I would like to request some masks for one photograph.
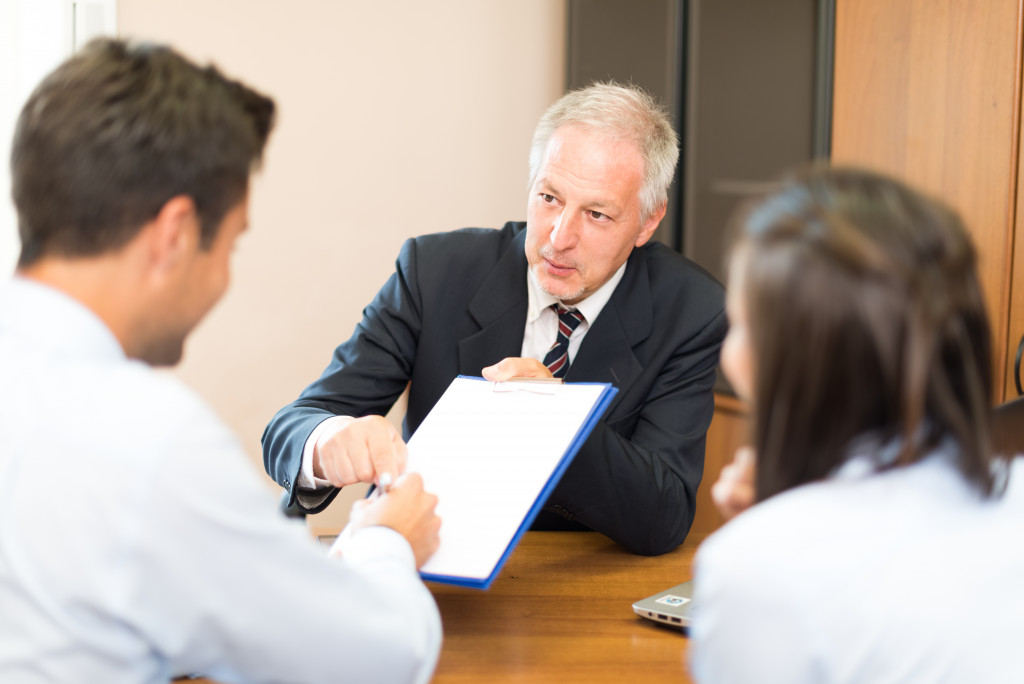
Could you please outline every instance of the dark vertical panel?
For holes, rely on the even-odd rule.
[[[813,135],[813,159],[828,160],[831,154],[833,78],[834,66],[835,24],[835,0],[817,0],[817,14],[814,97],[815,101]]]
[[[817,0],[774,0],[770,4],[756,0],[693,0],[691,7],[688,132],[685,148],[687,164],[686,193],[688,200],[683,221],[684,253],[721,278],[723,274],[724,227],[743,200],[773,184],[782,172],[808,162],[813,156],[816,11]]]
[[[670,113],[677,131],[681,132],[682,112],[678,104],[683,83],[680,59],[680,42],[682,37],[678,24],[685,13],[678,11],[681,2],[677,0],[569,0],[567,80],[568,89],[576,89],[597,81],[614,80],[639,86],[656,98]],[[675,185],[670,193],[667,213],[654,237],[678,250],[678,195]]]
[[[567,81],[571,89],[610,78],[643,86],[669,108],[682,139],[682,155],[667,214],[656,236],[722,278],[723,230],[728,218],[743,199],[791,168],[828,155],[834,0],[569,0]]]

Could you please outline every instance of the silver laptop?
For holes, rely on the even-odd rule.
[[[678,585],[633,603],[634,612],[638,615],[662,624],[682,629],[689,626],[693,607],[692,598],[693,580]]]

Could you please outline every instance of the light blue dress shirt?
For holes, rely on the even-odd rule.
[[[173,377],[126,358],[116,339],[92,312],[55,290],[16,278],[0,291],[0,683],[17,684],[32,682],[167,682],[171,676],[186,673],[204,674],[225,682],[425,682],[431,677],[440,648],[441,626],[435,602],[419,579],[410,547],[396,531],[368,527],[350,536],[339,559],[327,558],[300,523],[288,522],[277,513],[273,495],[259,479],[237,440],[197,396]]]
[[[708,539],[698,551],[690,659],[696,680],[702,684],[745,682],[812,684],[956,683],[1017,684],[1024,681],[1024,548],[1024,460],[1017,458],[1010,472],[1009,487],[1002,498],[985,499],[961,478],[948,446],[916,464],[876,473],[867,454],[848,461],[832,479],[787,490],[740,514]]]

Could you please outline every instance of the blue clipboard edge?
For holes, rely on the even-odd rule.
[[[536,499],[489,576],[483,579],[426,573],[420,572],[421,580],[483,590],[487,590],[497,577],[525,532],[528,530],[572,461],[606,410],[619,390],[609,383],[586,382],[568,383],[578,385],[597,385],[605,388],[587,416]],[[467,379],[491,382],[481,377],[458,375],[457,379]]]

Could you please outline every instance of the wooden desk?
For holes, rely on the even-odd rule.
[[[445,640],[433,684],[484,684],[517,682],[570,684],[577,683],[629,682],[631,677],[649,684],[664,682],[692,684],[686,665],[688,641],[680,632],[634,615],[632,602],[689,579],[697,541],[689,541],[669,554],[656,557],[637,556],[627,552],[600,534],[588,532],[527,532],[490,589],[485,591],[428,583],[441,611]],[[195,679],[188,684],[215,684],[208,679]]]
[[[428,584],[438,603],[444,625],[444,645],[434,680],[435,684],[511,682],[619,682],[642,678],[645,684],[660,682],[692,682],[685,665],[688,640],[679,632],[636,616],[631,609],[632,602],[690,578],[695,541],[661,557],[644,557],[628,553],[600,534],[584,532],[527,532],[492,587],[486,592],[437,584]]]

